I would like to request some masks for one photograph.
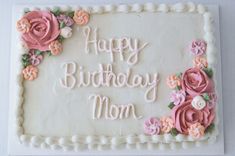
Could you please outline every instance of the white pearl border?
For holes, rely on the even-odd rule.
[[[152,150],[156,149],[163,150],[171,149],[188,148],[194,146],[201,146],[205,144],[209,144],[215,142],[216,138],[218,134],[218,118],[216,117],[215,125],[215,130],[212,134],[208,134],[198,140],[196,140],[188,136],[180,134],[174,137],[169,134],[149,136],[142,134],[138,135],[118,136],[82,136],[60,137],[46,137],[24,134],[23,121],[24,121],[23,116],[24,111],[23,108],[24,97],[23,78],[21,72],[23,66],[19,66],[18,70],[17,87],[17,96],[15,130],[20,142],[26,145],[37,147],[44,149],[50,149],[54,150],[61,149],[65,151],[79,151],[85,149],[94,150],[117,149],[123,148],[130,149],[145,149]],[[144,12],[160,12],[165,13],[169,12],[180,13],[184,12],[189,13],[198,13],[202,15],[204,20],[204,27],[203,27],[205,34],[204,39],[207,43],[207,59],[210,67],[212,67],[215,72],[216,58],[216,52],[215,39],[213,25],[213,19],[211,14],[206,7],[200,4],[197,5],[193,3],[189,2],[190,3],[178,3],[173,5],[148,3],[143,4],[121,5],[114,5],[94,6],[90,7],[84,6],[60,6],[59,8],[65,11],[68,10],[72,10],[83,9],[87,11],[91,14],[117,13]],[[25,8],[22,12],[22,16],[25,11],[42,10],[50,10],[50,7],[31,7]],[[28,50],[19,45],[20,56]],[[218,106],[217,109],[217,115],[218,113]]]

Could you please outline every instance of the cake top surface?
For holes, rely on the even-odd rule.
[[[216,98],[215,81],[213,75],[214,57],[210,54],[214,53],[214,43],[211,25],[212,20],[211,15],[204,6],[191,3],[171,5],[147,3],[143,5],[138,4],[128,5],[89,7],[44,9],[26,10],[25,14],[18,20],[17,26],[22,42],[24,52],[21,56],[20,88],[24,90],[19,111],[23,110],[21,127],[24,132],[19,134],[21,141],[27,141],[27,137],[45,142],[49,147],[52,139],[61,147],[67,140],[69,145],[75,145],[77,141],[85,144],[89,143],[104,144],[116,144],[131,144],[135,142],[148,143],[156,142],[161,143],[193,141],[204,141],[209,139],[215,126],[216,108],[215,110]]]

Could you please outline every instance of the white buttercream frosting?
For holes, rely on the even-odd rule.
[[[25,133],[23,126],[24,118],[23,119],[24,113],[23,107],[24,99],[24,90],[22,76],[19,76],[18,83],[18,93],[19,97],[18,102],[16,106],[16,114],[15,127],[16,133],[22,143],[42,148],[49,148],[54,150],[61,149],[65,151],[72,151],[70,150],[78,151],[86,148],[91,149],[96,149],[100,150],[109,148],[116,149],[120,146],[123,147],[122,145],[128,149],[134,149],[132,148],[143,149],[145,148],[150,149],[158,149],[162,150],[169,149],[188,148],[192,146],[200,146],[205,143],[210,143],[214,142],[218,133],[216,125],[216,130],[213,134],[204,136],[200,141],[196,141],[192,138],[179,134],[174,137],[168,134],[161,135],[147,136],[143,134],[138,135],[116,136],[95,136],[91,135],[84,137],[75,135],[68,137],[53,137],[33,136]],[[209,66],[214,67],[216,60],[216,56],[215,37],[213,31],[212,19],[211,15],[207,10],[205,6],[201,5],[196,5],[192,3],[184,4],[180,3],[173,5],[147,3],[143,5],[139,4],[129,5],[108,5],[104,6],[84,7],[64,7],[63,10],[70,9],[74,10],[83,8],[91,13],[97,14],[114,12],[118,13],[139,12],[145,11],[146,12],[155,12],[155,11],[167,13],[168,12],[189,12],[198,13],[203,15],[205,25],[204,25],[203,29],[205,32],[204,39],[208,42],[207,53],[207,57]],[[24,11],[37,10],[41,8],[31,7],[33,8],[25,8]],[[19,47],[19,54],[25,53],[25,49]],[[23,68],[19,66],[20,69]],[[216,124],[219,122],[217,120]]]

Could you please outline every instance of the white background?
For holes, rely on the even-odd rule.
[[[233,47],[235,44],[235,0],[197,0],[199,1],[193,0],[197,3],[212,4],[218,4],[220,7],[220,21],[221,43],[222,65],[223,91],[224,109],[224,113],[225,145],[225,155],[235,155],[235,142],[234,144],[235,134],[234,132],[235,126],[234,122],[235,118],[235,85],[233,82],[235,79],[235,51]],[[45,3],[54,4],[58,3],[62,4],[65,3],[75,3],[77,4],[82,3],[82,0],[78,1],[72,0],[58,0],[54,1],[50,0],[20,0],[16,1],[8,0],[0,0],[0,59],[1,57],[0,66],[0,156],[4,156],[7,155],[7,135],[8,113],[8,93],[9,89],[8,85],[10,64],[9,65],[10,55],[10,38],[11,18],[11,14],[12,4],[23,4],[27,3],[34,4],[41,4]],[[125,3],[148,2],[152,1],[154,2],[158,2],[160,1],[146,0],[108,0],[83,0],[84,3],[96,4],[99,3]],[[173,3],[180,1],[171,0],[173,1],[169,0],[160,2],[165,2],[169,1]]]

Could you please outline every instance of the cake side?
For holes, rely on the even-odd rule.
[[[70,148],[74,149],[79,148],[85,145],[89,148],[99,148],[112,147],[114,148],[120,146],[133,147],[163,148],[167,147],[172,148],[178,148],[178,146],[187,146],[188,144],[192,144],[199,145],[204,142],[208,142],[209,139],[214,138],[216,133],[215,131],[211,134],[207,134],[199,139],[195,139],[190,136],[181,134],[174,136],[168,132],[168,134],[154,135],[151,136],[143,134],[132,134],[121,136],[107,136],[103,135],[99,136],[95,135],[80,136],[78,135],[57,137],[49,136],[50,137],[45,136],[29,135],[28,133],[24,133],[25,131],[23,124],[24,120],[23,113],[23,106],[22,108],[23,101],[19,100],[22,101],[17,105],[19,106],[17,111],[19,115],[17,122],[18,127],[17,131],[21,141],[23,142],[27,142],[36,146],[46,147],[53,148],[61,148],[66,149]],[[205,7],[189,3],[187,4],[165,5],[146,4],[142,5],[138,4],[132,5],[108,6],[94,7],[85,7],[81,10],[85,10],[91,14],[106,12],[104,13],[115,12],[119,13],[122,12],[126,13],[133,12],[157,12],[178,13],[187,12],[200,14],[203,18],[204,22],[204,26],[203,28],[205,32],[204,39],[207,44],[206,56],[207,55],[208,66],[213,68],[215,62],[214,51],[215,53],[215,48],[214,44],[215,42],[212,29],[212,21],[210,13],[206,11]],[[23,90],[23,78],[21,73],[19,79],[19,87]]]

